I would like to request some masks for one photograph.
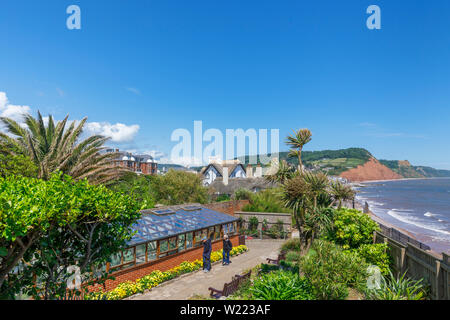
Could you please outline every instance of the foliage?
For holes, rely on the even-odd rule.
[[[300,129],[296,131],[294,130],[294,134],[287,137],[286,140],[286,144],[291,148],[289,152],[288,157],[297,157],[298,163],[299,163],[298,170],[299,172],[303,172],[302,157],[302,152],[304,145],[311,141],[312,134],[310,130],[305,128],[306,129]]]
[[[152,191],[151,185],[151,181],[152,177],[147,175],[138,175],[133,172],[127,172],[118,180],[112,184],[108,186],[111,190],[122,193],[128,195],[138,202],[140,206],[147,208],[153,208],[155,203],[154,197]]]
[[[364,244],[356,249],[350,249],[354,252],[359,256],[364,258],[367,263],[378,266],[380,270],[383,275],[388,275],[390,271],[390,266],[392,262],[392,258],[388,252],[389,246],[385,243],[379,243],[375,244]]]
[[[26,156],[21,155],[5,154],[0,151],[0,177],[5,177],[9,175],[18,175],[28,177],[37,177],[37,168],[30,158]]]
[[[225,194],[222,194],[218,196],[217,197],[215,200],[215,202],[219,202],[230,201],[231,199],[229,195]]]
[[[202,185],[201,179],[197,174],[176,170],[170,169],[164,176],[153,176],[151,182],[152,193],[153,191],[156,203],[171,205],[196,202],[201,203],[206,203],[208,198],[207,188]]]
[[[2,295],[11,298],[21,289],[24,293],[32,295],[36,299],[41,298],[55,298],[65,293],[66,279],[72,275],[66,272],[68,265],[79,265],[82,275],[104,262],[115,251],[122,247],[132,235],[131,225],[140,217],[137,204],[130,198],[110,191],[103,186],[91,186],[87,180],[74,181],[71,177],[53,174],[48,181],[37,179],[12,176],[0,179],[0,249],[2,253],[0,268],[0,284]],[[31,270],[45,285],[44,291],[36,292],[42,288],[31,286]],[[20,274],[12,273],[18,266],[21,270]]]
[[[85,297],[86,300],[118,300],[123,299],[137,293],[142,293],[145,291],[157,286],[162,283],[177,277],[183,274],[192,272],[201,269],[203,265],[202,261],[197,259],[192,262],[186,261],[183,262],[179,265],[167,271],[163,272],[159,270],[154,271],[150,274],[136,280],[135,282],[127,281],[120,284],[114,289],[106,292],[102,291],[99,291],[87,294]],[[230,253],[231,256],[242,253],[249,249],[244,245],[241,245],[233,248]],[[211,262],[215,262],[222,259],[222,250],[211,253]]]
[[[341,209],[343,200],[344,201],[353,200],[355,196],[355,192],[351,186],[350,185],[346,185],[342,183],[339,181],[332,181],[330,187],[331,194],[334,200],[334,201],[338,203],[338,209]]]
[[[250,190],[243,188],[238,188],[234,193],[233,198],[236,200],[249,200],[251,197],[252,193]]]
[[[344,253],[341,248],[332,243],[317,239],[313,244],[308,254],[302,257],[300,262],[301,270],[310,281],[315,295],[317,299],[333,300],[346,298],[348,294],[347,287],[352,287],[360,289],[364,287],[367,275],[367,265],[364,260],[354,253],[350,252]]]
[[[281,183],[281,184],[293,177],[294,173],[295,170],[284,160],[283,160],[278,163],[278,167],[277,171],[273,174],[265,176],[265,178],[268,182],[277,183]]]
[[[253,231],[257,229],[259,224],[259,221],[257,217],[253,216],[249,219],[248,225],[248,229],[251,231]]]
[[[55,123],[51,114],[46,125],[39,111],[37,120],[27,113],[24,117],[26,129],[12,119],[4,117],[0,117],[0,122],[4,124],[10,134],[0,133],[0,144],[3,150],[12,155],[19,155],[28,156],[38,169],[38,178],[50,179],[51,173],[61,171],[77,180],[86,178],[92,183],[106,183],[117,178],[125,170],[120,167],[114,165],[110,162],[117,157],[117,153],[99,153],[104,149],[103,145],[109,138],[98,135],[91,136],[83,140],[79,139],[88,118],[83,118],[80,122],[72,121],[67,129],[68,116],[63,120]]]
[[[284,231],[284,224],[282,220],[278,219],[275,225],[274,223],[266,232],[266,234],[270,236],[272,238],[277,239],[281,238],[285,238],[287,234],[288,233]]]
[[[381,289],[367,289],[366,294],[366,298],[373,300],[422,300],[426,299],[427,295],[427,291],[422,283],[423,279],[417,280],[419,281],[408,279],[406,277],[406,272],[402,275],[396,278],[389,270],[389,276],[381,279]]]
[[[241,210],[248,212],[259,212],[282,213],[291,213],[291,210],[285,207],[281,197],[280,189],[274,188],[265,189],[258,192],[250,195],[249,204],[245,205]]]
[[[285,261],[286,260],[287,262],[291,262],[298,263],[299,261],[301,256],[299,252],[293,251],[289,251],[286,255]]]
[[[379,229],[377,223],[372,220],[370,216],[354,209],[340,209],[335,212],[334,219],[334,227],[325,235],[325,239],[329,240],[341,245],[345,249],[353,249],[358,247],[363,244],[370,244],[373,240],[373,232]]]
[[[283,243],[280,250],[282,253],[286,253],[290,251],[293,251],[300,252],[300,243],[295,239],[289,239]]]
[[[253,282],[253,285],[249,289],[253,299],[260,300],[312,300],[313,298],[311,286],[308,279],[288,271],[278,270],[267,274],[263,274]]]

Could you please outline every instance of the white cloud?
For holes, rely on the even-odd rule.
[[[85,126],[85,130],[91,134],[97,134],[106,136],[111,137],[111,141],[120,143],[123,142],[128,142],[132,141],[139,130],[140,126],[135,124],[133,125],[126,125],[121,123],[111,124],[107,122],[88,122]]]
[[[14,105],[10,104],[6,94],[5,92],[0,92],[0,116],[3,117],[7,117],[19,122],[21,122],[23,119],[24,114],[30,113],[31,109],[29,106]]]
[[[110,137],[112,142],[120,143],[132,141],[140,128],[138,124],[128,125],[120,123],[112,124],[108,122],[86,122],[84,129],[85,133],[92,134],[98,134]],[[23,120],[23,115],[27,113],[31,113],[31,108],[28,106],[13,105],[9,103],[6,93],[0,91],[0,116],[12,118],[20,123],[18,124],[24,125]],[[73,121],[77,124],[80,120],[69,120],[66,125],[69,126]],[[43,117],[45,123],[48,124],[48,117]]]
[[[140,95],[141,93],[139,89],[131,87],[127,87],[126,90],[133,93],[137,95]]]

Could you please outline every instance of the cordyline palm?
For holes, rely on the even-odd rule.
[[[270,182],[279,183],[283,183],[289,179],[293,176],[293,171],[292,169],[285,160],[282,160],[279,164],[277,172],[271,175],[269,175],[265,176],[265,179]]]
[[[288,180],[283,184],[282,193],[282,198],[286,207],[293,209],[293,214],[299,234],[300,245],[304,248],[306,246],[307,242],[306,236],[304,228],[305,222],[305,217],[308,211],[311,207],[311,200],[312,196],[310,187],[303,178],[303,175],[297,175],[292,178]]]
[[[24,117],[26,129],[10,118],[1,117],[0,121],[6,126],[10,135],[0,133],[0,145],[8,152],[12,154],[21,154],[29,157],[38,167],[38,178],[49,179],[51,172],[60,171],[77,179],[87,178],[92,183],[106,183],[118,177],[124,170],[113,165],[111,160],[118,155],[114,153],[99,154],[108,138],[98,135],[91,136],[84,140],[78,141],[87,118],[85,118],[77,125],[73,121],[67,129],[66,127],[68,116],[55,124],[51,115],[46,126],[39,111],[37,120],[28,114]]]
[[[317,207],[317,199],[321,193],[322,194],[327,193],[327,189],[330,183],[328,178],[326,174],[320,172],[318,173],[314,173],[308,172],[303,174],[303,178],[305,181],[309,186],[311,195],[312,195],[314,208],[315,210]]]
[[[294,134],[287,137],[286,140],[286,144],[290,146],[291,148],[290,152],[289,152],[288,156],[291,157],[297,156],[299,164],[299,172],[303,172],[303,167],[301,157],[302,150],[304,145],[310,141],[311,141],[312,134],[310,130],[308,129],[301,129],[297,131],[293,130]]]
[[[303,248],[307,249],[311,243],[309,239],[314,237],[317,228],[317,224],[322,222],[323,208],[319,208],[317,199],[321,195],[326,195],[329,187],[329,179],[324,173],[308,173],[298,174],[286,181],[283,185],[283,190],[282,197],[285,203],[286,207],[293,209],[294,216],[300,236],[300,242]],[[307,221],[311,222],[314,227],[314,229],[307,225]]]
[[[354,199],[356,192],[350,187],[352,186],[346,185],[344,184],[339,181],[335,181],[331,183],[330,188],[330,192],[335,202],[338,202],[338,209],[341,209],[343,201],[352,200]]]

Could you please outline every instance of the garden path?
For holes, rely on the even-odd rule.
[[[276,258],[280,248],[284,240],[265,240],[253,239],[245,241],[249,251],[235,257],[231,257],[232,264],[226,266],[222,266],[221,262],[212,265],[212,269],[209,273],[205,273],[201,270],[181,277],[160,285],[143,294],[138,294],[128,298],[132,300],[184,300],[196,295],[209,296],[209,292],[208,288],[211,287],[221,290],[225,282],[230,282],[233,276],[254,267],[259,264],[265,262],[267,257]]]

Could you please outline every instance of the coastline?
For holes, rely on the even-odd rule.
[[[424,233],[420,232],[415,228],[409,229],[408,226],[404,226],[401,222],[397,223],[390,219],[386,221],[383,215],[379,215],[376,209],[376,214],[367,202],[368,207],[365,206],[366,202],[364,199],[355,198],[355,208],[363,212],[365,211],[374,221],[387,227],[395,229],[413,239],[414,239],[431,247],[430,251],[440,256],[442,252],[449,254],[450,253],[450,249],[448,245],[438,240],[433,236],[426,232]],[[381,180],[376,182],[387,182],[401,180],[399,181],[416,180],[450,179],[447,177],[434,177],[432,178],[407,178],[403,179]],[[355,182],[351,183],[352,187],[357,189],[367,187],[370,183],[376,181],[366,181],[362,182]],[[347,204],[350,209],[352,205]]]

